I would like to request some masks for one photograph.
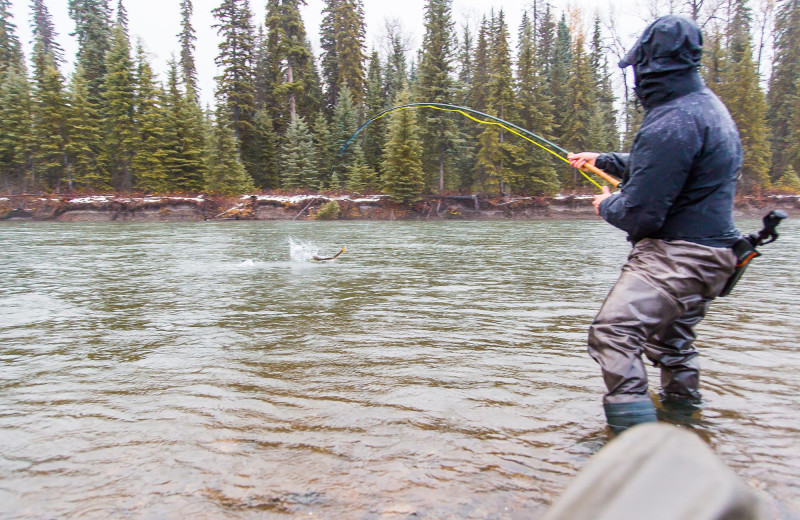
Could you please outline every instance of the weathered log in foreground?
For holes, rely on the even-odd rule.
[[[394,203],[384,195],[303,194],[299,195],[264,194],[239,197],[215,197],[200,195],[194,197],[120,196],[111,195],[70,197],[61,195],[49,196],[27,195],[0,196],[0,220],[79,221],[190,221],[217,220],[301,220],[322,219],[325,214],[319,210],[334,200],[339,208],[336,220],[430,220],[453,219],[579,219],[596,218],[591,195],[574,195],[551,197],[509,197],[487,198],[476,195],[431,195],[411,206]],[[736,213],[738,217],[760,217],[766,210],[783,209],[791,216],[800,214],[800,196],[769,196],[760,198],[744,197],[736,201]]]

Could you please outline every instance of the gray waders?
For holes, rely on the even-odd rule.
[[[735,267],[735,256],[730,248],[715,248],[684,241],[669,241],[654,239],[643,239],[636,243],[618,280],[608,295],[590,328],[588,341],[589,353],[600,365],[608,392],[604,397],[604,410],[609,425],[616,434],[635,424],[656,421],[656,412],[648,393],[648,383],[642,353],[661,368],[661,391],[667,399],[684,400],[699,400],[699,367],[694,342],[696,335],[693,327],[702,320],[711,301],[719,294]]]

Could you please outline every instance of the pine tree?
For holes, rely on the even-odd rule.
[[[182,74],[182,80],[187,89],[187,92],[198,93],[198,82],[196,66],[194,55],[195,49],[196,33],[192,25],[191,20],[193,13],[193,7],[192,0],[181,0],[180,13],[181,11],[181,32],[177,35],[179,41],[181,50],[179,63]]]
[[[380,59],[377,51],[373,50],[369,61],[366,103],[366,112],[370,117],[380,112],[385,107],[384,93],[384,89]],[[373,171],[378,171],[380,167],[383,141],[385,140],[385,126],[383,120],[377,120],[371,124],[370,131],[365,135],[363,148],[366,162]]]
[[[160,101],[164,96],[156,86],[152,69],[146,58],[142,45],[137,46],[136,69],[136,93],[135,100],[136,128],[138,135],[131,167],[137,190],[154,193],[166,193],[173,189],[169,182],[168,167],[168,147],[171,141],[169,133],[173,130],[172,126],[167,124],[166,112]]]
[[[347,85],[356,106],[361,106],[365,95],[366,86],[364,65],[366,61],[364,50],[365,30],[363,6],[363,0],[325,0],[324,17],[321,25],[322,73],[327,88],[326,103],[329,108],[336,105],[342,87]]]
[[[589,139],[591,132],[591,115],[594,111],[596,100],[595,92],[591,81],[586,81],[593,76],[589,57],[585,51],[584,36],[579,32],[576,37],[572,53],[572,59],[568,72],[564,101],[564,106],[561,121],[560,138],[564,146],[569,150],[588,150],[592,149]],[[564,169],[565,175],[570,176],[561,180],[564,185],[578,186],[580,179],[577,172],[570,169]]]
[[[264,109],[258,109],[253,117],[254,129],[254,144],[255,154],[253,158],[256,166],[252,176],[255,186],[260,189],[271,189],[279,186],[279,174],[277,162],[279,140],[269,113]]]
[[[56,66],[54,55],[46,50],[44,43],[40,37],[35,44],[35,60],[37,64],[34,76],[34,94],[32,107],[33,125],[32,131],[33,163],[35,174],[46,188],[60,192],[63,181],[71,189],[67,171],[66,151],[67,133],[67,101],[62,77]]]
[[[390,50],[384,67],[384,105],[388,107],[401,91],[405,89],[408,82],[408,77],[406,51],[401,34],[396,27],[392,27],[388,35]]]
[[[125,8],[122,0],[118,0],[116,12],[116,25],[123,29],[123,30],[129,38],[129,20],[126,7]]]
[[[226,114],[217,113],[216,123],[213,127],[213,133],[210,140],[210,147],[207,157],[208,162],[206,170],[206,190],[212,194],[227,195],[242,194],[255,190],[252,181],[241,160],[234,132]]]
[[[102,162],[111,174],[113,188],[119,191],[132,191],[134,187],[132,164],[138,138],[134,118],[135,99],[134,95],[135,89],[133,62],[131,58],[129,41],[122,26],[115,26],[113,44],[106,57],[106,73],[103,85],[104,103],[104,138]]]
[[[548,83],[550,92],[554,95],[555,136],[561,138],[564,134],[565,120],[572,108],[567,99],[569,74],[570,66],[574,67],[571,49],[571,34],[566,22],[566,18],[563,13],[557,27],[556,38],[553,45],[552,63],[549,69]]]
[[[424,173],[422,167],[422,160],[423,148],[420,139],[420,128],[416,121],[416,111],[404,110],[393,115],[388,124],[388,139],[386,144],[383,165],[383,172],[384,192],[390,196],[393,201],[406,204],[414,203],[420,199],[420,195],[424,187]],[[395,104],[400,105],[409,103],[411,98],[410,90],[405,89],[396,100]]]
[[[517,78],[518,97],[519,101],[518,118],[521,126],[545,135],[551,134],[553,121],[552,108],[552,101],[546,90],[546,78],[539,68],[539,64],[535,51],[535,43],[534,26],[525,12],[520,29]],[[555,193],[559,186],[558,178],[550,154],[533,145],[521,147],[515,159],[515,167],[519,170],[520,178],[514,187],[538,195]]]
[[[315,160],[318,174],[317,183],[313,187],[321,190],[331,186],[331,180],[332,166],[336,160],[336,156],[338,149],[329,124],[323,112],[321,110],[315,119],[313,127],[313,138],[315,154]]]
[[[489,69],[489,23],[484,16],[479,30],[474,62],[475,61],[471,97],[472,107],[481,111],[485,111],[487,107],[488,99]]]
[[[459,103],[467,106],[471,106],[471,94],[474,71],[473,46],[473,37],[468,24],[464,25],[457,58],[458,68],[457,98]]]
[[[300,5],[306,5],[303,0],[269,0],[267,7],[266,25],[268,30],[266,53],[270,64],[267,75],[271,84],[269,88],[275,98],[272,103],[272,116],[278,132],[282,133],[286,126],[296,119],[300,108],[300,115],[305,117],[315,114],[317,109],[317,101],[309,99],[306,91],[314,88],[315,76],[313,69],[313,56],[307,44],[305,28],[299,11]]]
[[[9,65],[0,81],[0,176],[3,180],[2,185],[8,190],[14,186],[24,192],[31,188],[37,187],[37,179],[32,176],[31,163],[31,104],[30,87],[26,77],[15,65]]]
[[[15,67],[17,71],[24,71],[24,59],[19,40],[16,34],[16,28],[10,8],[11,0],[0,0],[0,78],[2,78],[10,67]]]
[[[69,166],[68,171],[69,178],[74,186],[80,189],[106,190],[111,188],[111,179],[109,174],[101,168],[99,155],[102,148],[103,132],[100,125],[100,118],[97,107],[92,103],[88,86],[83,70],[79,65],[72,76],[68,95],[67,126],[69,130],[69,139],[66,144],[66,148]]]
[[[343,146],[357,129],[357,114],[349,88],[345,84],[339,92],[339,99],[334,109],[333,130],[333,135],[338,149]],[[347,172],[352,166],[357,165],[359,159],[363,159],[363,154],[360,150],[360,144],[356,139],[348,148],[341,157],[337,157],[333,167],[333,171],[329,186],[334,189],[339,189],[347,185]]]
[[[789,170],[790,165],[795,172],[800,171],[800,154],[792,153],[792,149],[800,146],[800,121],[791,116],[798,113],[797,80],[800,76],[800,0],[780,0],[776,14],[774,33],[775,37],[773,66],[769,86],[768,105],[768,117],[773,155],[773,175],[778,176]]]
[[[800,179],[790,163],[787,169],[779,178],[774,187],[778,190],[787,193],[796,194],[800,194]]]
[[[248,0],[223,0],[220,6],[211,11],[219,23],[214,25],[222,39],[219,45],[220,52],[215,61],[222,73],[217,78],[217,88],[216,95],[220,103],[224,108],[224,116],[229,119],[241,152],[241,160],[250,175],[257,168],[253,157],[257,152],[254,145],[253,124],[253,116],[255,112],[255,94],[253,72],[255,45],[255,34]]]
[[[284,144],[281,148],[280,156],[281,168],[281,187],[286,190],[309,188],[315,184],[316,176],[313,142],[311,134],[303,118],[298,116],[289,126],[283,140]]]
[[[616,111],[614,107],[615,98],[611,84],[605,47],[602,39],[601,22],[598,14],[594,22],[594,30],[591,44],[590,59],[590,66],[593,73],[592,77],[593,81],[595,103],[590,118],[590,129],[588,149],[595,150],[614,151],[619,148],[619,137],[617,126]]]
[[[451,10],[451,0],[427,0],[425,11],[425,23],[426,31],[423,39],[422,50],[418,72],[419,79],[415,94],[419,101],[451,104],[455,101],[455,85],[453,81],[453,51],[455,44],[453,40],[454,28]],[[455,184],[454,180],[446,179],[446,171],[451,165],[459,134],[455,121],[451,118],[442,117],[439,113],[425,112],[421,123],[425,150],[423,161],[426,171],[436,172],[435,185],[439,194],[444,191],[446,183],[451,186]]]
[[[63,49],[58,42],[58,37],[49,11],[43,0],[31,0],[32,22],[32,33],[34,42],[40,42],[42,47],[41,52],[46,55],[52,56],[56,66],[63,62]]]
[[[740,187],[743,191],[753,193],[770,187],[769,171],[771,155],[767,135],[766,117],[767,111],[765,97],[760,88],[756,65],[752,56],[750,28],[751,24],[751,15],[745,0],[733,0],[733,16],[728,28],[728,48],[716,92],[725,103],[738,127],[744,152],[744,159]]]
[[[84,74],[88,89],[90,102],[98,108],[102,103],[102,89],[106,71],[106,54],[112,46],[112,34],[111,11],[107,0],[69,0],[69,15],[74,20],[76,28],[74,33],[77,37],[79,47],[77,59],[77,63]]]

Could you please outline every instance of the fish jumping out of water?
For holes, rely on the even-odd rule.
[[[320,257],[316,255],[312,256],[313,260],[318,261],[327,261],[334,260],[340,256],[340,255],[346,251],[346,247],[342,247],[340,251],[333,256],[331,257]]]

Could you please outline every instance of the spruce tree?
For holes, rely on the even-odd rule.
[[[405,89],[408,82],[408,76],[406,50],[402,37],[397,27],[391,27],[388,36],[390,50],[387,57],[384,68],[384,102],[385,106],[389,106],[395,99],[400,92]]]
[[[465,24],[463,28],[462,37],[459,43],[457,59],[458,69],[457,98],[459,103],[467,106],[471,106],[471,94],[474,71],[473,42],[473,36],[470,30],[469,24]]]
[[[740,189],[746,192],[755,193],[770,187],[769,171],[771,156],[767,134],[766,118],[767,108],[764,94],[760,89],[756,63],[753,61],[750,30],[751,24],[751,14],[745,0],[733,0],[733,16],[728,28],[728,47],[717,90],[718,94],[728,108],[739,130],[744,153],[744,159]]]
[[[137,46],[136,67],[136,77],[135,114],[138,137],[135,147],[135,154],[131,162],[131,166],[137,189],[152,193],[167,193],[173,189],[169,182],[168,165],[168,147],[172,140],[169,132],[175,129],[167,123],[166,112],[161,102],[164,96],[155,83],[153,71],[145,55],[141,44]]]
[[[32,108],[33,122],[32,136],[33,154],[33,164],[36,177],[40,179],[45,188],[60,192],[63,183],[68,190],[72,188],[67,171],[66,144],[68,136],[67,119],[67,101],[62,77],[56,66],[54,55],[47,51],[42,39],[38,39],[34,50],[36,66],[34,77],[34,92]]]
[[[540,134],[548,135],[552,133],[553,116],[552,111],[552,101],[546,89],[546,79],[539,67],[539,62],[535,53],[536,40],[532,21],[525,13],[520,27],[517,78],[518,99],[519,103],[518,118],[520,126],[531,129]],[[514,187],[526,192],[540,195],[556,193],[559,186],[558,178],[550,154],[531,143],[529,146],[521,146],[515,158],[515,168],[519,170],[520,178]]]
[[[253,117],[254,135],[254,144],[255,154],[253,158],[256,166],[252,175],[253,181],[256,187],[263,190],[277,188],[279,184],[278,151],[278,143],[279,139],[270,116],[266,109],[258,109]]]
[[[454,27],[451,10],[451,0],[427,0],[425,11],[425,32],[418,71],[419,80],[415,90],[415,95],[419,101],[451,104],[455,101],[455,84],[453,80],[454,42]],[[455,184],[454,180],[446,179],[446,170],[450,169],[459,136],[457,125],[452,118],[443,117],[439,112],[424,112],[422,116],[422,136],[425,149],[423,160],[426,171],[435,172],[434,185],[440,194],[444,191],[446,183],[451,187]]]
[[[135,181],[133,175],[132,162],[136,149],[138,136],[134,118],[135,102],[135,87],[133,61],[130,55],[130,45],[124,30],[120,25],[114,27],[114,41],[106,57],[106,73],[103,84],[104,106],[104,137],[102,163],[111,175],[113,189],[129,192],[133,190]]]
[[[290,124],[284,137],[280,153],[281,171],[281,186],[284,190],[307,189],[312,187],[316,182],[316,167],[314,159],[314,147],[312,137],[307,125],[302,117],[298,117]]]
[[[49,11],[43,0],[31,0],[32,22],[32,33],[34,41],[42,46],[41,53],[52,56],[56,66],[63,62],[63,49],[58,42],[58,37]]]
[[[594,150],[613,151],[619,149],[619,137],[617,126],[616,111],[614,105],[615,99],[611,83],[606,50],[603,42],[599,14],[594,19],[594,28],[591,45],[590,56],[595,103],[590,118],[590,131],[588,149]]]
[[[366,112],[369,118],[378,113],[385,107],[384,92],[381,63],[377,51],[373,50],[369,61],[366,103]],[[370,131],[365,135],[363,148],[366,162],[373,171],[379,171],[381,161],[382,147],[385,136],[385,125],[383,120],[377,120],[371,124]]]
[[[344,84],[339,93],[339,98],[334,110],[333,128],[332,132],[338,149],[343,146],[357,129],[357,112],[349,88]],[[347,186],[347,172],[352,166],[357,165],[358,161],[363,158],[363,154],[360,150],[360,142],[356,141],[352,142],[342,156],[336,158],[333,168],[333,172],[330,181],[330,187],[335,190]]]
[[[9,67],[15,67],[18,72],[24,71],[24,59],[19,40],[16,34],[16,26],[14,22],[10,7],[10,0],[0,0],[0,77],[1,79]]]
[[[77,36],[79,48],[76,62],[84,74],[88,89],[90,102],[99,107],[102,103],[102,89],[106,71],[106,54],[112,46],[112,34],[111,9],[107,0],[69,0],[69,14],[75,23],[75,36]]]
[[[0,81],[0,176],[3,180],[2,185],[8,190],[13,187],[25,192],[29,189],[38,187],[36,178],[32,176],[31,161],[31,103],[30,86],[26,77],[17,67],[9,65]]]
[[[224,109],[223,116],[229,119],[241,152],[241,159],[248,172],[252,174],[256,167],[253,157],[257,151],[254,144],[253,125],[252,121],[255,110],[255,94],[253,72],[255,45],[255,34],[248,0],[223,0],[220,6],[211,11],[218,22],[214,25],[222,39],[219,45],[219,53],[215,61],[222,73],[217,78],[217,88],[216,95],[219,103]]]
[[[484,16],[478,32],[478,38],[476,46],[474,64],[474,70],[471,96],[472,108],[482,111],[486,111],[488,100],[488,89],[490,69],[489,62],[490,61],[489,50],[490,26],[485,16]]]
[[[571,49],[571,37],[569,28],[566,22],[566,18],[563,13],[557,27],[556,37],[553,46],[552,64],[550,64],[548,82],[550,91],[554,96],[554,128],[556,136],[560,139],[564,133],[565,120],[569,113],[574,108],[570,106],[566,96],[569,92],[568,84],[570,67],[574,67]]]
[[[343,87],[347,86],[356,106],[361,106],[366,92],[365,67],[366,58],[364,49],[365,31],[363,0],[325,0],[324,17],[321,25],[322,75],[327,88],[326,103],[328,107],[333,107],[338,101],[339,93]]]
[[[589,57],[586,52],[583,34],[579,32],[576,37],[571,60],[568,70],[566,89],[563,97],[564,103],[561,118],[560,139],[565,147],[569,150],[580,151],[592,149],[590,138],[592,121],[591,116],[595,111],[595,105],[597,101],[591,79],[586,81],[593,76]],[[565,175],[561,180],[564,185],[578,186],[583,178],[579,176],[576,170],[564,169]]]
[[[332,165],[335,163],[338,150],[336,143],[329,124],[325,116],[323,111],[320,111],[314,121],[313,128],[314,155],[318,174],[316,185],[312,185],[312,187],[322,190],[331,186]]]
[[[254,191],[254,185],[241,160],[234,131],[227,115],[218,111],[212,134],[209,143],[209,150],[206,156],[208,161],[206,169],[206,190],[212,194],[227,195],[243,194]]]
[[[188,91],[197,96],[198,90],[198,82],[196,66],[194,55],[195,49],[196,33],[192,25],[191,20],[193,13],[193,7],[192,0],[181,0],[180,10],[181,14],[181,30],[178,36],[180,47],[180,59],[179,63],[182,74],[182,80]]]
[[[384,192],[390,196],[393,201],[406,204],[414,203],[420,199],[420,195],[424,187],[424,173],[422,167],[422,161],[423,147],[420,138],[420,128],[416,121],[416,111],[410,110],[404,110],[392,115],[388,125],[388,135],[383,162],[383,173]],[[400,105],[409,103],[411,98],[410,90],[406,89],[396,99],[395,104]]]
[[[67,124],[69,131],[69,139],[66,144],[66,148],[68,160],[68,175],[75,187],[82,190],[106,190],[111,188],[111,177],[101,166],[99,156],[102,149],[103,131],[100,124],[101,119],[97,107],[91,100],[88,84],[81,66],[78,66],[72,76],[68,94]]]
[[[267,75],[273,97],[271,113],[277,131],[282,134],[286,128],[299,114],[305,117],[313,116],[317,110],[317,101],[308,97],[313,94],[315,79],[312,53],[307,43],[305,27],[300,14],[300,6],[306,3],[301,0],[270,0],[267,5],[266,23],[268,32],[266,41],[267,47],[266,52],[269,63]]]
[[[792,115],[798,113],[797,80],[800,76],[800,0],[781,0],[778,4],[775,20],[774,34],[775,38],[773,67],[769,83],[768,107],[768,117],[772,148],[773,175],[780,178],[791,166],[794,172],[800,171],[800,155],[791,151],[800,144],[800,121]]]

